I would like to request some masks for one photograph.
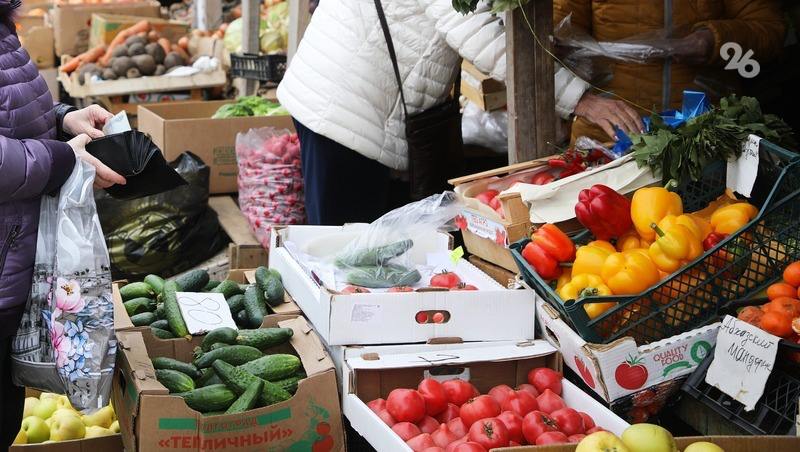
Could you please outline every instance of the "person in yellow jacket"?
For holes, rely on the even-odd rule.
[[[724,71],[725,62],[720,54],[720,47],[731,41],[741,46],[743,53],[753,50],[752,58],[762,64],[780,53],[784,41],[785,26],[778,0],[554,0],[554,20],[557,25],[570,14],[572,25],[586,31],[598,41],[617,41],[663,30],[671,37],[675,38],[671,58],[654,62],[634,63],[615,61],[611,81],[600,87],[631,101],[637,105],[656,112],[681,107],[683,90],[688,89],[704,91],[716,98],[726,93],[719,91],[719,86],[736,86],[737,71]],[[603,141],[616,139],[613,126],[618,126],[628,133],[641,131],[643,125],[640,117],[650,112],[601,93],[587,90],[575,107],[572,137],[587,136]]]

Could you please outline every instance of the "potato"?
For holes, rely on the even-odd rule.
[[[126,74],[127,78],[136,78],[141,76],[139,69],[135,67],[131,67],[127,72]]]
[[[166,56],[164,60],[164,65],[167,70],[177,66],[181,66],[185,64],[183,58],[176,52],[169,52]]]
[[[93,74],[101,72],[101,70],[96,64],[92,63],[87,63],[79,68],[78,73],[78,84],[83,85],[88,77],[90,78]]]
[[[132,57],[134,56],[141,55],[145,53],[145,48],[143,44],[139,43],[134,43],[129,46],[128,47],[128,56]]]
[[[166,55],[162,46],[154,42],[149,44],[145,46],[145,50],[148,55],[152,56],[156,64],[162,64]]]
[[[128,47],[125,45],[118,45],[112,52],[112,57],[127,56],[128,56]]]
[[[141,36],[136,35],[130,37],[126,39],[125,44],[125,45],[129,47],[136,43],[140,44],[143,46],[147,44],[147,40],[146,38]]]
[[[118,77],[116,73],[113,69],[109,68],[105,68],[102,73],[102,78],[105,80],[116,80]]]
[[[152,56],[147,54],[133,56],[132,58],[135,65],[138,69],[141,75],[146,76],[152,75],[155,71],[156,67],[156,64]]]
[[[134,65],[133,61],[130,57],[126,56],[119,56],[121,57],[112,58],[110,61],[110,65],[113,70],[117,75],[119,77],[126,76],[127,72]]]
[[[158,64],[153,75],[157,76],[164,75],[166,72],[166,67],[162,64]]]

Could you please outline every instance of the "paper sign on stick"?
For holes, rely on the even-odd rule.
[[[177,299],[181,314],[186,324],[190,334],[202,334],[217,328],[226,327],[238,329],[231,315],[229,307],[222,293],[207,293],[177,292]]]
[[[709,366],[705,381],[743,404],[746,411],[752,411],[763,394],[767,380],[771,373],[774,365],[778,346],[779,338],[745,322],[739,320],[731,316],[726,316],[719,330],[713,361]]]
[[[752,134],[747,138],[742,145],[742,154],[736,159],[728,161],[726,175],[726,186],[732,190],[741,194],[746,197],[750,197],[757,176],[759,163],[759,151],[761,138]]]

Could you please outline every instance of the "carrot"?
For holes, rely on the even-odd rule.
[[[147,33],[150,29],[150,23],[146,20],[142,20],[130,27],[119,32],[111,41],[105,54],[99,60],[102,65],[107,66],[112,56],[114,49],[125,42],[130,37],[142,32]]]
[[[155,30],[151,30],[147,35],[148,41],[151,42],[156,42],[159,38],[160,37],[159,33]]]
[[[171,45],[170,41],[166,38],[159,38],[157,42],[164,50],[165,54],[169,53],[171,50]]]
[[[184,49],[177,45],[172,45],[171,50],[179,54],[187,63],[191,60],[189,55]]]
[[[89,50],[73,58],[65,64],[61,66],[61,71],[69,74],[85,63],[95,63],[99,58],[105,54],[106,50],[106,46],[100,45]]]
[[[181,47],[183,50],[188,51],[188,47],[189,41],[188,37],[184,36],[179,39],[177,43],[179,47]]]

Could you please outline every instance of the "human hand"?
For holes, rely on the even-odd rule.
[[[618,127],[629,134],[634,133],[643,133],[644,129],[644,125],[638,112],[632,107],[626,103],[620,100],[616,100],[588,93],[585,93],[581,99],[575,107],[574,114],[584,118],[590,122],[599,126],[612,138],[616,141],[618,138],[614,130],[614,126]]]
[[[676,62],[692,65],[700,65],[707,64],[711,59],[715,41],[713,33],[709,29],[701,28],[685,37],[678,40],[674,47],[673,56]]]
[[[85,108],[68,113],[64,118],[63,123],[63,127],[66,132],[72,135],[86,134],[92,139],[100,138],[104,136],[102,128],[109,119],[113,117],[112,114],[98,105],[94,104]]]
[[[126,185],[126,179],[109,168],[95,157],[90,154],[86,151],[85,147],[92,139],[86,134],[80,134],[66,143],[73,149],[78,158],[92,165],[96,170],[94,185],[97,188],[107,188],[115,184]]]

